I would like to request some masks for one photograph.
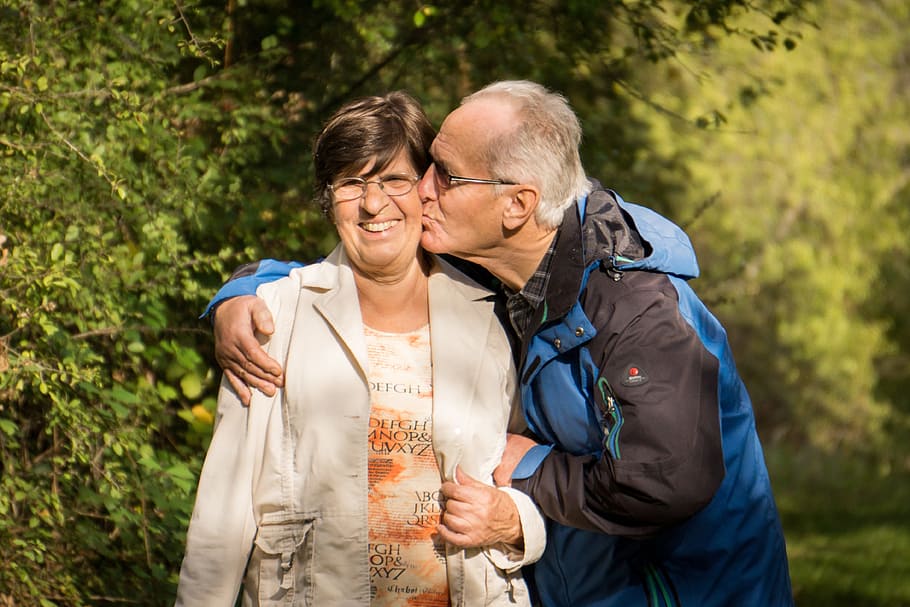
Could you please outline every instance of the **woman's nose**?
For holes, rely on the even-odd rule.
[[[382,211],[390,202],[390,198],[380,186],[378,182],[373,181],[366,184],[366,190],[361,200],[361,208],[372,215],[375,215]]]

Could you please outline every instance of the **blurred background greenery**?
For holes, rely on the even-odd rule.
[[[218,380],[208,325],[196,317],[234,266],[259,257],[306,260],[328,251],[335,239],[311,200],[310,142],[323,119],[350,97],[405,88],[422,100],[436,125],[462,96],[493,80],[533,79],[567,95],[583,122],[586,169],[626,198],[662,212],[690,231],[703,271],[693,285],[724,323],[753,399],[788,540],[795,594],[799,605],[910,606],[910,298],[910,212],[910,7],[902,0],[522,0],[422,1],[120,0],[115,2],[0,0],[0,556],[0,605],[171,604],[198,472],[210,433]]]

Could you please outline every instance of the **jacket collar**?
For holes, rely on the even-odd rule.
[[[340,243],[322,262],[301,268],[301,287],[330,291],[341,290],[346,296],[349,289],[353,289],[356,294],[356,287],[349,259],[342,245]],[[463,298],[469,301],[483,300],[494,295],[494,291],[480,284],[455,267],[448,261],[437,255],[429,255],[432,262],[431,271],[431,283],[435,274],[443,274],[448,280],[448,286],[456,291]],[[358,303],[355,298],[351,303]]]
[[[428,289],[433,372],[434,427],[441,429],[434,433],[434,442],[448,440],[449,448],[437,451],[439,468],[445,480],[453,480],[456,463],[461,459],[462,442],[469,437],[456,433],[450,436],[445,429],[458,429],[472,416],[474,407],[484,407],[485,403],[477,401],[474,379],[483,375],[483,366],[501,358],[490,355],[491,339],[498,330],[494,311],[495,293],[477,283],[437,256],[431,255],[432,264]],[[344,249],[340,244],[323,262],[299,269],[302,288],[325,291],[315,298],[313,305],[332,327],[356,361],[365,380],[368,376],[368,357],[354,275]],[[439,453],[449,453],[451,457],[442,457]],[[508,352],[502,350],[502,356],[508,357]]]
[[[539,307],[531,324],[531,328],[549,320],[565,316],[578,300],[586,268],[592,263],[599,261],[611,268],[618,256],[629,259],[641,259],[645,254],[645,247],[637,231],[632,229],[613,192],[605,189],[596,180],[591,180],[593,187],[584,206],[584,221],[580,216],[582,205],[577,201],[567,209],[557,233],[556,249],[543,304]]]

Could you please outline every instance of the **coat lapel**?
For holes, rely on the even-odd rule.
[[[441,475],[447,480],[454,479],[455,467],[462,459],[463,445],[468,436],[476,398],[476,385],[484,364],[491,364],[487,355],[491,328],[495,327],[493,292],[478,285],[438,257],[434,257],[434,264],[429,282],[430,337],[432,350],[434,411],[433,416],[433,442]],[[360,373],[366,380],[369,368],[361,314],[354,277],[343,249],[340,244],[324,262],[301,270],[302,287],[326,290],[316,298],[313,305],[337,334],[358,365]]]
[[[314,265],[312,273],[307,273],[305,267],[301,283],[303,287],[325,289],[324,293],[316,298],[313,305],[326,321],[339,336],[341,342],[349,351],[359,367],[359,371],[366,380],[369,367],[362,319],[356,285],[347,257],[342,246],[338,245],[323,263]]]
[[[455,466],[462,460],[462,452],[474,406],[476,381],[485,362],[490,326],[494,321],[492,292],[475,284],[444,261],[436,258],[429,285],[430,330],[432,349],[434,410],[433,419],[433,441],[441,474],[445,480],[454,480]],[[479,341],[477,335],[485,336]]]

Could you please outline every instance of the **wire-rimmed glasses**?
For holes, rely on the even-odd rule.
[[[360,199],[366,195],[368,184],[376,184],[386,194],[390,196],[399,196],[409,193],[418,181],[420,177],[394,174],[390,174],[373,180],[368,180],[358,177],[346,177],[333,182],[330,187],[334,195],[336,202],[345,202]]]

